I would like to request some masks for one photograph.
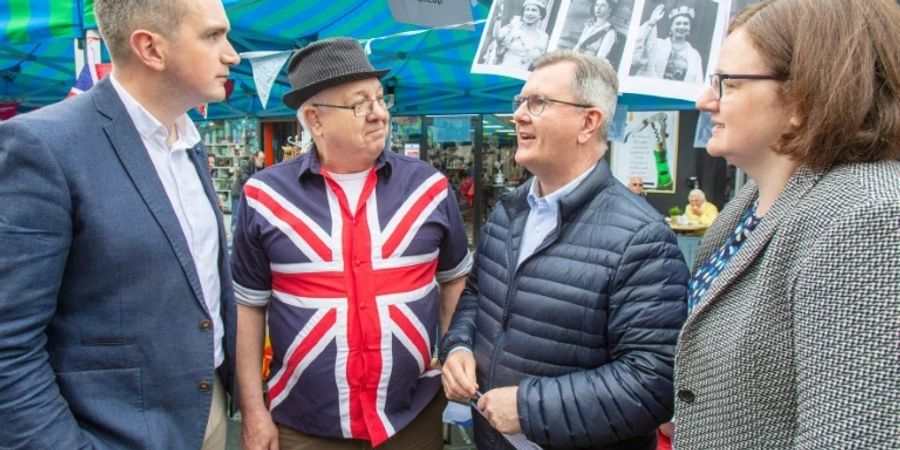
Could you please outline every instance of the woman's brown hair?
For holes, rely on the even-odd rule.
[[[776,152],[788,155],[800,163],[816,169],[824,169],[834,164],[900,159],[900,6],[893,0],[764,0],[741,11],[729,25],[729,34],[740,28],[745,31],[772,71],[783,78],[782,93],[788,106],[796,109],[802,121],[802,125],[782,138],[776,148]]]

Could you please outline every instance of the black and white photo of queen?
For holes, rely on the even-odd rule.
[[[666,16],[665,6],[661,4],[654,8],[649,19],[640,26],[634,49],[631,71],[631,76],[647,77],[686,82],[696,84],[702,84],[704,73],[702,57],[688,39],[691,35],[695,12],[694,8],[684,5],[673,8],[668,12],[669,31],[666,38],[658,38],[657,24]]]

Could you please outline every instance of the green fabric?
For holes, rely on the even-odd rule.
[[[53,37],[63,38],[64,37],[73,37],[77,24],[73,23],[73,12],[74,10],[72,1],[62,1],[58,0],[50,2],[49,17],[49,22],[48,26]]]
[[[94,0],[84,0],[84,9],[82,18],[83,22],[82,29],[88,29],[97,28],[96,20],[94,14]]]
[[[11,42],[20,43],[29,41],[30,37],[27,30],[29,22],[31,18],[31,6],[29,0],[13,0],[9,2],[10,18],[7,24],[6,33],[7,39]]]
[[[4,29],[0,37],[0,45],[7,44],[27,43],[55,38],[72,38],[80,36],[82,28],[80,19],[81,13],[77,11],[78,0],[9,0],[5,8],[0,5],[0,28]],[[92,0],[88,0],[91,4],[92,12]]]

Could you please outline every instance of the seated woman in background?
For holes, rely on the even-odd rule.
[[[718,210],[716,206],[706,201],[704,192],[699,189],[694,189],[690,191],[688,198],[689,204],[685,206],[685,215],[689,222],[695,222],[704,226],[709,227],[718,215]]]

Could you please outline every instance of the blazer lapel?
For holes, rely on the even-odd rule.
[[[760,222],[731,260],[728,265],[712,283],[703,300],[688,319],[686,325],[692,322],[705,311],[712,307],[719,299],[721,294],[739,278],[756,260],[762,253],[781,223],[790,218],[798,201],[814,186],[821,175],[801,166],[793,175],[767,214]],[[706,245],[702,246],[702,254],[698,251],[698,260],[701,264],[724,244],[725,237],[735,229],[741,216],[757,198],[758,192],[755,184],[746,187],[734,201],[737,201],[721,225],[715,228],[717,235]]]
[[[206,311],[206,306],[196,268],[180,225],[162,184],[140,136],[125,108],[110,82],[105,78],[92,90],[98,111],[110,119],[104,129],[118,157],[148,208],[165,234],[199,303]]]

